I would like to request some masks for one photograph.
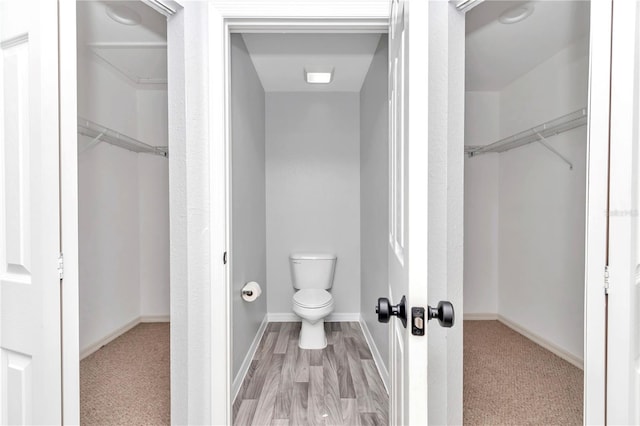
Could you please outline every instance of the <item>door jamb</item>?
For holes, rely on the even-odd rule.
[[[59,104],[60,122],[59,126],[60,154],[59,164],[60,170],[60,249],[64,257],[64,277],[61,281],[61,310],[62,390],[62,424],[80,424],[79,349],[79,288],[78,233],[77,128],[77,78],[76,25],[76,1],[58,1]]]
[[[639,329],[637,308],[638,298],[638,183],[639,176],[638,155],[638,142],[640,111],[638,76],[639,72],[638,35],[640,31],[640,2],[614,1],[611,62],[610,142],[609,201],[608,263],[611,283],[607,303],[607,357],[605,422],[609,424],[639,424],[640,417],[637,346]]]
[[[591,2],[588,114],[587,167],[585,222],[585,285],[584,314],[584,389],[583,412],[585,424],[605,424],[605,409],[606,387],[605,377],[606,325],[605,305],[606,299],[604,286],[607,244],[608,177],[609,135],[609,121],[611,37],[612,0],[598,2]]]

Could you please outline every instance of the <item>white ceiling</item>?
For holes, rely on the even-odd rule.
[[[244,40],[265,92],[289,92],[312,91],[341,92],[359,92],[370,65],[380,38],[380,34],[243,34]],[[322,85],[318,84],[314,85],[306,83],[304,79],[304,70],[313,72],[334,70],[333,82]]]
[[[589,5],[588,1],[521,1],[487,0],[467,14],[466,73],[466,89],[476,91],[494,91],[499,90],[572,43],[585,38],[588,33]],[[380,34],[242,34],[265,91],[337,91],[356,92],[360,90],[379,40]],[[166,18],[140,1],[78,1],[78,30],[79,50],[90,54],[96,59],[126,77],[135,85],[166,84],[167,75],[166,38]],[[128,6],[142,17],[141,25],[128,26],[116,22],[107,15],[106,8],[110,3]],[[522,3],[533,4],[534,13],[522,22],[509,25],[499,23],[497,18],[505,10]],[[304,80],[304,69],[308,71],[334,69],[334,81],[327,85],[309,85]]]
[[[134,85],[141,86],[152,84],[167,84],[166,18],[140,1],[78,1],[77,5],[78,27],[78,47],[80,52],[88,54],[94,59],[127,78]],[[138,25],[124,25],[113,20],[106,14],[106,9],[109,4],[115,4],[128,7],[140,15],[142,22]]]
[[[574,42],[585,38],[588,33],[589,13],[589,2],[585,1],[512,1],[490,0],[482,3],[467,14],[466,33],[466,90],[475,91],[499,91],[510,83]],[[532,4],[535,11],[526,19],[516,24],[503,24],[498,21],[499,14],[510,8],[523,3]]]

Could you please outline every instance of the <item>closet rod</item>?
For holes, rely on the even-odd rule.
[[[470,157],[486,153],[498,153],[502,152],[535,142],[546,141],[547,138],[572,129],[585,125],[587,122],[587,109],[583,108],[569,114],[562,116],[495,142],[488,145],[480,146],[465,146],[465,152]],[[568,161],[563,157],[563,161]]]
[[[92,138],[87,149],[101,141],[137,153],[147,153],[161,156],[168,157],[168,151],[167,147],[158,147],[152,146],[111,129],[81,117],[78,117],[78,133]]]

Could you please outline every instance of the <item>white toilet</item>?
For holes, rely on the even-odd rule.
[[[291,272],[293,287],[297,290],[293,297],[293,310],[302,320],[299,342],[299,347],[303,349],[324,349],[327,344],[324,327],[324,320],[334,309],[333,297],[328,290],[332,287],[337,256],[329,254],[290,254],[290,260]]]

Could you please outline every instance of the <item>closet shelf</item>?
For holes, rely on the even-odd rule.
[[[552,148],[546,144],[546,138],[557,135],[558,134],[587,124],[587,109],[584,108],[571,113],[549,121],[495,142],[488,145],[480,146],[465,146],[465,152],[470,158],[480,154],[491,153],[500,153],[529,144],[533,142],[540,142],[570,165],[569,161]]]
[[[131,138],[112,129],[103,126],[81,117],[78,117],[78,133],[93,139],[85,149],[85,150],[101,141],[137,153],[145,153],[168,157],[168,147],[157,147],[149,145],[136,139]]]

